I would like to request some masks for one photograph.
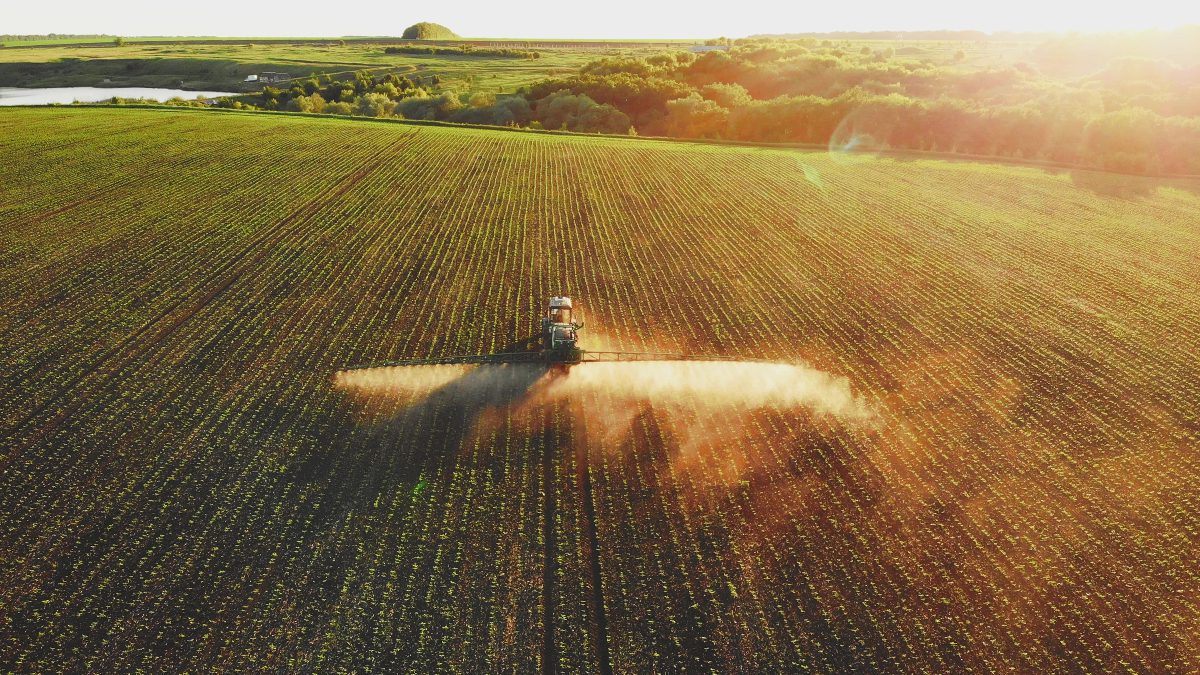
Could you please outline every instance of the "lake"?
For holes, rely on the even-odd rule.
[[[230,92],[190,91],[175,89],[135,87],[118,87],[114,88],[86,87],[26,88],[0,87],[0,106],[24,105],[69,104],[75,102],[97,102],[106,100],[114,96],[124,98],[143,98],[164,101],[174,97],[193,99],[200,95],[206,98],[235,95]]]

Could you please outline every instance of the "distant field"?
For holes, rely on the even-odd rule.
[[[488,37],[480,38],[462,38],[455,40],[406,40],[399,37],[378,36],[328,37],[226,37],[204,36],[151,36],[147,37],[126,37],[122,39],[128,44],[157,43],[192,44],[235,43],[251,42],[260,44],[297,43],[323,44],[341,42],[357,44],[498,44],[503,45],[572,44],[582,46],[594,46],[600,44],[620,44],[633,46],[650,45],[686,45],[703,43],[702,39],[618,39],[609,38],[581,39]],[[115,36],[102,37],[37,39],[23,40],[0,40],[5,47],[28,47],[35,46],[113,44]]]
[[[1200,184],[1001,165],[200,111],[0,109],[0,439],[0,651],[13,671],[464,671],[763,672],[826,671],[1197,671],[1200,656]],[[571,293],[585,310],[584,346],[734,355],[803,363],[784,372],[746,364],[656,369],[429,371],[422,383],[390,370],[337,377],[339,368],[395,358],[500,351],[529,338],[548,295]]]
[[[177,87],[224,90],[240,85],[246,75],[268,71],[286,72],[300,78],[315,73],[343,76],[360,69],[442,78],[447,85],[456,82],[469,83],[472,91],[509,92],[540,79],[569,72],[611,50],[541,49],[541,59],[407,54],[384,54],[384,44],[283,43],[263,44],[230,41],[213,44],[129,44],[119,47],[104,43],[93,46],[49,46],[25,49],[0,49],[0,86],[130,86]],[[629,53],[645,53],[646,48],[630,47]]]
[[[611,55],[642,56],[698,44],[699,40],[604,40],[482,39],[414,42],[383,38],[351,38],[341,39],[293,38],[131,38],[121,47],[113,46],[111,38],[88,41],[74,40],[7,42],[0,50],[0,86],[46,87],[57,86],[135,86],[235,90],[249,74],[277,70],[300,77],[316,73],[343,76],[358,69],[438,76],[449,85],[459,84],[473,91],[510,92],[544,78],[572,73],[589,61]],[[845,49],[893,50],[900,59],[926,60],[939,65],[954,63],[972,67],[1004,67],[1028,57],[1032,44],[1023,42],[891,41],[837,41]],[[383,50],[390,44],[445,46],[468,44],[538,50],[543,57],[537,60],[467,56],[385,54]],[[957,51],[963,51],[963,60],[956,60]]]
[[[121,37],[126,44],[160,43],[174,43],[179,44],[225,42],[237,43],[256,42],[319,42],[324,43],[335,42],[341,38],[283,37],[227,37],[205,36],[142,36],[138,37]],[[18,40],[2,40],[5,47],[26,47],[80,45],[112,45],[117,36],[93,36],[91,37],[70,37]],[[376,40],[381,38],[360,38],[360,40]]]

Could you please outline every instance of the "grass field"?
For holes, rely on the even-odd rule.
[[[547,77],[571,72],[588,61],[610,53],[648,54],[655,50],[635,46],[625,49],[539,49],[541,59],[411,54],[385,54],[383,44],[305,42],[268,44],[228,41],[209,44],[172,44],[138,43],[117,47],[110,44],[57,46],[0,50],[0,86],[44,87],[57,86],[138,86],[239,91],[246,75],[267,71],[284,72],[302,78],[314,73],[344,76],[364,68],[379,74],[394,72],[427,78],[436,75],[448,85],[459,83],[473,91],[508,92]]]
[[[11,48],[0,48],[0,86],[44,87],[61,86],[137,86],[240,91],[246,75],[268,71],[281,71],[303,78],[313,73],[343,76],[361,69],[431,77],[437,75],[448,84],[476,91],[507,93],[545,78],[573,73],[586,62],[607,56],[646,56],[667,50],[672,41],[628,42],[628,46],[613,46],[623,41],[605,41],[605,47],[589,47],[589,41],[562,41],[563,47],[548,41],[493,40],[503,47],[537,50],[543,57],[536,60],[471,56],[384,54],[385,47],[398,41],[348,39],[339,45],[337,39],[180,38],[139,38],[115,47],[107,37],[92,44],[77,40],[6,43]],[[900,58],[925,60],[939,65],[956,64],[955,53],[962,49],[966,59],[960,65],[975,67],[1003,67],[1030,57],[1031,42],[887,41],[844,40],[837,43],[849,51],[893,49]],[[695,41],[679,41],[676,48],[685,49]],[[440,46],[453,46],[455,42],[433,42]]]
[[[565,43],[583,46],[620,43],[633,47],[651,45],[677,45],[684,46],[702,43],[704,39],[672,38],[646,39],[642,38],[574,38],[516,37],[465,37],[454,40],[422,40],[418,43],[395,36],[329,36],[325,37],[301,36],[284,37],[280,36],[263,37],[259,36],[131,36],[121,38],[127,44],[166,43],[180,44],[243,43],[269,44],[296,43],[325,44],[339,42],[358,44],[430,44],[483,43],[517,47],[532,47],[538,44]],[[111,45],[117,36],[88,36],[75,38],[70,37],[37,39],[5,40],[2,47],[28,47],[78,45]]]
[[[1016,166],[196,111],[11,109],[0,112],[0,349],[0,651],[3,670],[407,670],[643,672],[853,670],[1196,671],[1200,655],[1200,184]],[[571,293],[585,310],[584,346],[768,358],[801,364],[782,368],[744,363],[628,368],[581,365],[562,376],[520,367],[336,373],[342,367],[398,358],[498,351],[529,338],[548,295]]]

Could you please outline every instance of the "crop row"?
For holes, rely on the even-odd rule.
[[[1200,329],[1194,186],[1156,186],[1138,199],[1108,194],[1090,178],[976,164],[846,158],[806,153],[272,117],[91,109],[0,113],[0,144],[13,159],[0,172],[0,236],[5,244],[0,329],[6,390],[0,476],[0,641],[17,670],[220,669],[725,671],[887,669],[1195,669],[1200,502],[1196,504]],[[819,412],[782,397],[666,396],[619,383],[521,368],[436,370],[420,388],[406,372],[377,372],[369,387],[337,386],[339,368],[389,359],[500,351],[533,336],[546,296],[574,294],[585,314],[584,346],[799,360],[845,379],[870,418]],[[752,370],[704,370],[746,391]]]

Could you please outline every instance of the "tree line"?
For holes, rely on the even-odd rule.
[[[587,96],[554,91],[534,102],[524,95],[497,95],[492,93],[440,90],[441,80],[435,75],[429,77],[425,85],[407,76],[390,73],[378,77],[367,71],[358,71],[352,79],[338,80],[327,76],[295,81],[289,88],[266,87],[258,94],[218,99],[217,106],[245,110],[274,110],[339,115],[398,118],[500,126],[514,126],[616,134],[628,133],[632,126],[629,117],[613,106],[599,103]],[[167,103],[174,105],[203,105],[197,101],[175,99]],[[114,99],[113,103],[137,102]]]
[[[481,48],[466,44],[455,47],[421,46],[392,46],[384,49],[385,54],[402,54],[425,55],[490,57],[503,58],[520,58],[534,60],[543,57],[540,51],[506,48]]]
[[[1045,77],[1031,64],[972,69],[898,58],[890,49],[814,49],[796,44],[763,42],[698,54],[683,52],[640,58],[606,58],[586,64],[577,75],[543,81],[523,91],[534,103],[555,92],[566,92],[612,106],[626,114],[638,134],[754,141],[828,144],[834,148],[895,148],[989,155],[1072,163],[1130,172],[1200,173],[1200,71],[1159,59],[1120,56],[1090,75],[1070,81]]]

